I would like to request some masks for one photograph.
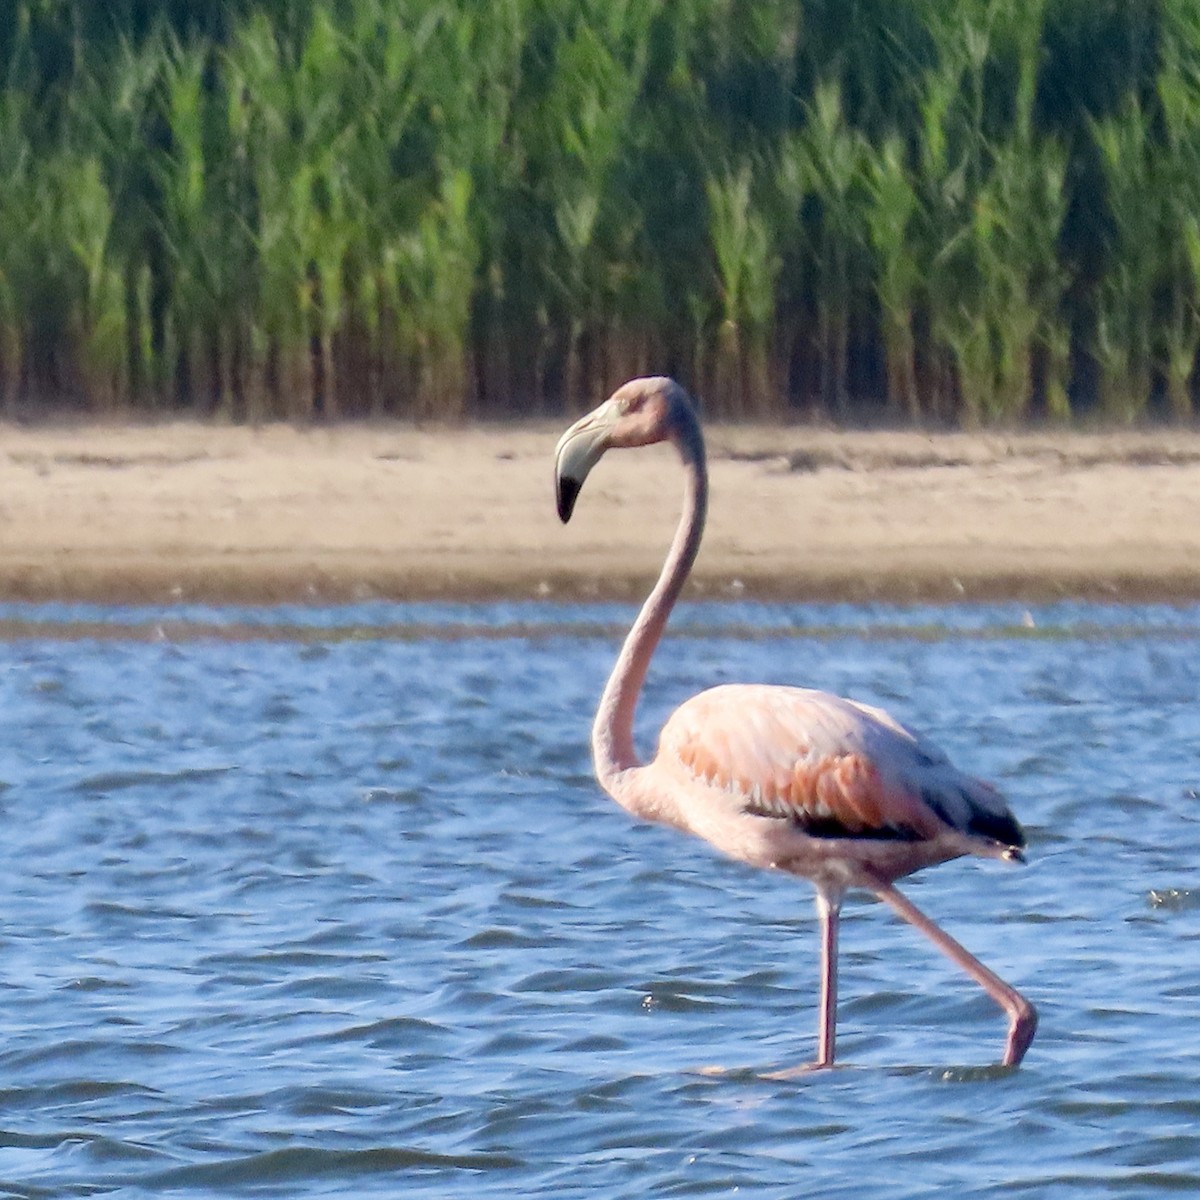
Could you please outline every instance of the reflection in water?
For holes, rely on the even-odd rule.
[[[1200,1041],[1194,1025],[1200,986],[1200,608],[1080,606],[923,608],[690,605],[653,664],[641,720],[647,749],[665,713],[696,689],[726,680],[804,683],[884,705],[1004,789],[1031,837],[1031,867],[954,863],[905,885],[924,908],[1039,1005],[1042,1028],[1023,1069],[999,1074],[985,1060],[1003,1041],[1003,1019],[977,990],[877,905],[855,897],[845,911],[840,1032],[850,1066],[785,1084],[761,1075],[813,1053],[817,954],[810,888],[721,861],[702,844],[628,820],[592,783],[586,731],[628,610],[617,606],[367,606],[330,610],[130,610],[4,606],[10,640],[0,644],[2,860],[0,1192],[16,1194],[539,1195],[924,1195],[1145,1196],[1200,1188]]]

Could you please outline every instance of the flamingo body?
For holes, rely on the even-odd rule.
[[[656,757],[646,766],[632,768],[617,787],[617,800],[629,799],[632,812],[669,823],[703,837],[728,855],[757,866],[782,869],[809,878],[832,892],[854,885],[857,867],[868,866],[890,882],[923,867],[964,855],[1013,857],[1024,840],[995,789],[955,768],[942,752],[879,710],[815,690],[765,685],[726,685],[703,692],[682,704],[663,725]]]
[[[631,381],[565,432],[555,453],[559,517],[569,520],[583,482],[606,450],[669,441],[677,447],[685,468],[684,511],[659,578],[630,630],[598,706],[591,739],[598,779],[613,798],[633,815],[698,835],[735,860],[808,878],[815,884],[822,927],[822,991],[817,1066],[833,1065],[836,1018],[836,958],[839,909],[847,888],[868,888],[927,936],[983,987],[1011,1017],[1003,1064],[1018,1065],[1034,1036],[1037,1014],[1029,1002],[960,946],[893,887],[894,881],[925,867],[966,855],[1020,861],[1026,839],[998,791],[956,768],[942,751],[878,708],[806,688],[742,684],[713,687],[684,702],[665,722],[654,759],[642,765],[633,746],[633,716],[648,664],[698,552],[708,503],[704,441],[690,397],[671,379],[656,377]]]

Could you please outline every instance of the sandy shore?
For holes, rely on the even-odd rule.
[[[677,515],[680,474],[667,449],[610,455],[591,477],[570,527],[561,527],[553,509],[551,459],[560,425],[426,430],[399,425],[248,429],[181,423],[149,426],[0,427],[0,596],[12,599],[272,601],[385,598],[628,597],[643,590],[656,572]],[[709,432],[712,479],[711,519],[694,580],[693,595],[910,600],[1073,596],[1182,599],[1200,598],[1200,434],[1185,432],[1078,434],[936,434],[717,426]]]

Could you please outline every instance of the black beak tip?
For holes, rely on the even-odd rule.
[[[556,487],[557,509],[560,519],[564,524],[569,522],[582,485],[578,482],[568,477],[558,477]]]

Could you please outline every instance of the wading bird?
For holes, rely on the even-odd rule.
[[[735,860],[808,878],[815,885],[821,928],[821,992],[816,1067],[832,1066],[835,1048],[838,918],[844,893],[851,888],[868,889],[928,937],[1007,1013],[1010,1023],[1002,1064],[1016,1067],[1034,1038],[1037,1016],[1031,1004],[938,927],[892,885],[916,870],[967,855],[1022,862],[1023,832],[996,789],[954,768],[944,753],[878,709],[815,690],[783,686],[728,685],[711,688],[683,703],[665,722],[655,759],[642,765],[634,749],[633,724],[637,701],[650,660],[698,553],[706,515],[708,482],[703,435],[691,399],[680,385],[664,376],[632,380],[566,431],[557,445],[555,467],[558,514],[567,523],[584,481],[606,451],[670,441],[682,459],[686,475],[684,511],[661,572],[625,641],[599,703],[591,736],[597,780],[632,815],[698,835]]]

